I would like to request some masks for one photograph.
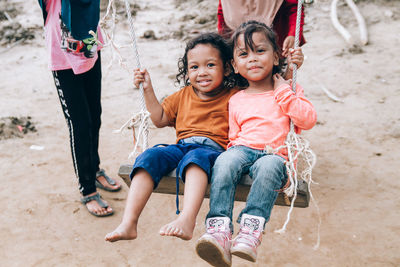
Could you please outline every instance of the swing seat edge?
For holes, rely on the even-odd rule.
[[[176,195],[176,179],[175,170],[168,175],[164,177],[160,182],[157,188],[152,192],[159,193]],[[308,189],[308,184],[303,180],[299,180],[297,190],[297,195],[296,199],[294,203],[294,207],[305,208],[309,206],[309,201],[310,197]],[[249,175],[244,175],[241,180],[237,187],[235,196],[235,200],[244,202],[246,201],[248,192],[249,192],[252,181]],[[122,164],[119,169],[118,174],[126,184],[130,188],[131,181],[129,176],[132,170],[132,165],[128,164]],[[285,201],[284,193],[280,192],[274,205],[285,206],[290,206],[286,199]],[[179,179],[180,186],[179,187],[179,194],[183,196],[184,188],[184,183]],[[209,199],[210,185],[208,185],[205,197]]]

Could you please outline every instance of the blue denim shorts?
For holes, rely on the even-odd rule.
[[[191,138],[182,139],[176,144],[167,145],[163,144],[159,144],[145,151],[136,158],[130,177],[132,179],[136,172],[141,168],[146,170],[151,176],[154,182],[154,188],[156,188],[163,177],[167,175],[176,168],[176,175],[184,181],[185,181],[185,170],[188,165],[192,163],[197,165],[207,173],[210,182],[212,168],[216,159],[224,149],[212,140],[206,137],[189,137]]]

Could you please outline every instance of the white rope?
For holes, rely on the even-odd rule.
[[[283,191],[287,197],[292,197],[289,210],[287,214],[287,217],[281,229],[275,230],[276,233],[284,233],[289,222],[294,207],[294,203],[297,197],[298,177],[296,162],[298,162],[299,157],[301,156],[305,163],[305,168],[301,174],[301,178],[307,182],[311,200],[316,208],[319,216],[318,233],[317,242],[313,249],[318,249],[320,241],[320,233],[321,217],[319,212],[319,208],[311,192],[311,184],[315,182],[312,179],[312,170],[316,162],[316,156],[309,146],[309,142],[295,133],[295,127],[292,120],[290,123],[290,129],[284,145],[273,150],[275,153],[280,150],[286,148],[288,157],[286,164],[290,185]],[[297,13],[294,48],[299,47],[300,37],[300,27],[302,8],[303,0],[298,0]],[[292,91],[296,94],[297,65],[293,63]],[[264,150],[268,151],[269,147]]]
[[[140,142],[144,132],[148,131],[148,124],[145,123],[148,119],[150,116],[150,114],[147,110],[139,112],[136,113],[117,130],[114,130],[113,133],[120,133],[126,128],[132,128],[132,129],[138,128],[139,130],[137,136],[138,136],[136,139],[136,134],[134,130],[133,129],[134,138],[134,147],[133,151],[129,154],[128,159],[134,158],[137,154]],[[141,118],[145,118],[144,120]]]
[[[288,156],[288,160],[286,163],[290,184],[288,188],[284,191],[287,196],[292,198],[291,204],[288,213],[286,221],[281,229],[275,232],[284,232],[289,221],[291,213],[293,209],[295,200],[297,196],[297,187],[298,183],[295,162],[299,154],[298,153],[292,154],[296,151],[292,151],[293,148],[299,148],[299,142],[294,130],[294,125],[292,121],[290,121],[290,129],[285,142],[285,146],[287,150]],[[302,9],[302,4],[303,0],[298,0],[296,24],[294,49],[299,46],[300,31],[301,13]],[[296,93],[297,68],[297,64],[293,64],[292,90]]]
[[[117,10],[115,4],[115,0],[109,0],[106,13],[100,21],[99,24],[102,31],[106,40],[103,45],[105,47],[111,46],[111,59],[108,64],[106,69],[107,69],[106,73],[108,73],[112,66],[113,62],[117,59],[120,66],[127,71],[130,72],[128,66],[124,63],[123,58],[120,51],[121,48],[126,47],[126,45],[118,45],[114,40],[115,31],[116,27],[116,14]],[[111,21],[110,31],[107,31],[108,25]],[[111,19],[109,14],[112,9]]]
[[[134,115],[131,120],[131,126],[135,128],[139,128],[139,130],[137,136],[137,140],[135,140],[134,150],[130,153],[128,157],[129,159],[134,158],[137,156],[137,151],[141,140],[144,145],[145,142],[147,145],[147,141],[145,138],[147,138],[146,132],[148,132],[148,124],[147,122],[150,116],[150,113],[146,110],[142,111],[135,114]],[[148,148],[143,145],[142,145],[142,147],[143,151],[144,150]],[[142,141],[141,138],[142,137],[144,138]]]
[[[142,83],[139,84],[140,98],[140,105],[141,109],[140,116],[140,122],[141,127],[139,128],[138,139],[137,143],[139,143],[140,137],[143,136],[142,144],[142,148],[144,152],[148,147],[148,122],[149,116],[146,108],[144,96],[143,85]],[[133,25],[133,21],[131,15],[130,6],[128,0],[125,0],[125,5],[129,23],[130,29],[130,33],[136,61],[136,68],[141,68],[137,46],[135,33]],[[130,155],[135,154],[136,150],[136,145],[135,148]]]
[[[128,156],[129,159],[136,155],[141,142],[142,152],[148,148],[148,122],[150,115],[146,108],[143,89],[143,85],[139,84],[140,100],[140,111],[136,113],[117,130],[112,131],[115,133],[119,133],[128,126],[134,129],[138,127],[137,136],[134,136],[135,143],[133,151]],[[114,40],[116,13],[115,0],[109,0],[106,13],[100,22],[102,28],[108,41],[103,46],[111,46],[112,59],[109,63],[108,68],[110,68],[115,58],[118,58],[119,64],[128,71],[128,67],[123,62],[123,58],[119,50],[122,46],[117,45]],[[130,29],[130,35],[134,52],[136,63],[136,68],[141,68],[137,46],[136,39],[130,7],[128,0],[125,0],[125,7]],[[110,10],[112,10],[111,29],[111,33],[105,30],[106,26],[110,19]],[[133,135],[136,135],[135,130]]]

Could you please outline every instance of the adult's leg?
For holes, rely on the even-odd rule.
[[[101,68],[101,63],[100,52],[98,58],[94,66],[88,71],[82,74],[80,74],[84,83],[84,92],[88,107],[90,119],[91,139],[91,155],[92,165],[96,173],[99,169],[100,161],[98,152],[99,142],[99,132],[101,124],[101,115],[102,111],[101,100],[101,88],[102,84],[101,81],[102,77]]]
[[[285,184],[287,179],[286,168],[283,157],[269,154],[261,157],[250,167],[250,171],[249,173],[253,180],[251,188],[246,201],[246,206],[239,217],[243,214],[248,214],[265,218],[265,222],[268,222],[273,207],[279,191]]]
[[[84,91],[84,81],[79,75],[75,75],[71,69],[68,70],[54,71],[53,75],[57,91],[69,131],[70,137],[70,145],[74,169],[79,182],[79,190],[83,196],[91,196],[96,194],[95,179],[95,171],[92,166],[91,151],[91,130],[90,125],[91,121],[90,114]],[[99,215],[103,215],[112,212],[111,207],[103,208],[94,200],[85,203],[87,207],[90,211]]]
[[[99,134],[101,123],[101,115],[102,111],[101,100],[101,88],[102,84],[101,81],[102,77],[101,68],[101,61],[100,52],[99,52],[97,61],[93,67],[88,71],[82,74],[80,74],[84,83],[84,92],[88,105],[89,113],[91,120],[90,119],[91,139],[90,137],[91,152],[90,156],[92,163],[92,167],[94,170],[96,172],[100,170],[100,160],[98,151],[99,143]],[[103,186],[112,190],[116,190],[122,186],[116,181],[114,185],[107,182],[106,178],[104,176],[100,176],[96,178]]]

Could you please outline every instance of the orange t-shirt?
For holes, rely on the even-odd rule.
[[[170,126],[173,126],[176,130],[177,142],[182,139],[194,136],[199,136],[208,137],[220,145],[225,149],[228,143],[228,102],[231,96],[239,90],[235,89],[228,89],[222,92],[213,98],[206,100],[200,99],[194,91],[193,86],[186,86],[177,92],[167,97],[162,104],[163,109],[169,120]]]

